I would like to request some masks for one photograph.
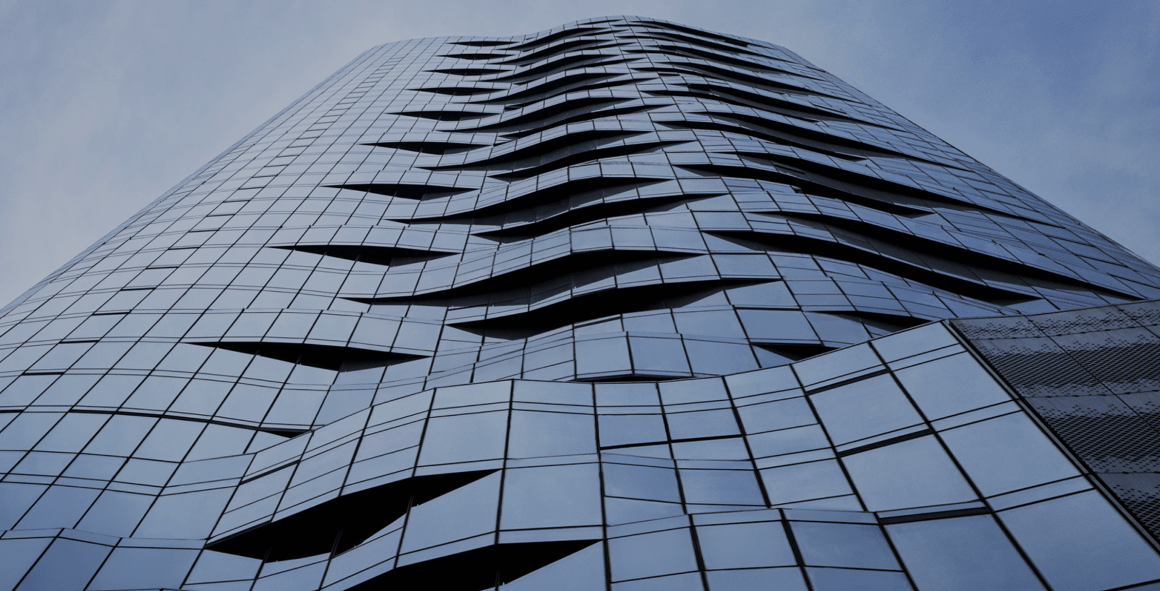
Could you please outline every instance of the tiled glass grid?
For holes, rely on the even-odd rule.
[[[606,203],[668,196],[689,198],[699,192],[731,192],[730,199],[713,199],[711,204],[698,202],[685,204],[694,213],[699,205],[709,207],[694,218],[660,217],[655,224],[659,228],[673,224],[702,230],[691,234],[692,242],[677,241],[684,246],[647,243],[643,246],[671,250],[674,246],[678,252],[686,252],[689,244],[703,252],[705,248],[753,252],[751,248],[725,243],[709,247],[700,239],[705,232],[714,242],[722,242],[710,231],[743,235],[760,241],[767,240],[772,231],[779,241],[786,236],[797,236],[798,250],[812,251],[820,248],[840,259],[853,259],[844,265],[830,260],[818,269],[817,262],[806,258],[818,278],[845,275],[870,280],[866,289],[880,293],[882,301],[863,301],[858,287],[840,288],[831,298],[809,298],[812,302],[845,310],[857,323],[865,324],[865,314],[895,314],[905,318],[934,318],[971,312],[1000,312],[1005,310],[992,306],[979,307],[980,302],[946,302],[940,296],[953,299],[949,294],[938,294],[941,289],[968,294],[968,300],[980,295],[984,301],[1021,299],[1005,289],[1008,286],[990,288],[972,283],[971,273],[962,273],[961,265],[948,261],[935,265],[928,253],[924,260],[888,260],[864,250],[866,238],[858,237],[854,249],[840,252],[843,248],[849,249],[855,236],[844,226],[833,226],[843,218],[858,224],[871,224],[877,241],[889,236],[901,237],[908,242],[900,246],[914,250],[941,243],[943,247],[966,248],[973,252],[973,257],[984,251],[995,258],[987,271],[1003,275],[996,265],[1034,264],[1037,274],[1058,273],[1052,280],[1082,280],[1119,291],[1129,297],[1135,292],[1124,292],[1121,282],[1099,277],[1089,265],[1081,270],[1058,267],[1065,260],[1082,262],[1080,258],[1050,255],[1050,260],[1037,253],[1045,249],[1060,249],[1059,245],[1046,238],[1035,239],[1027,232],[1037,229],[1048,232],[1046,225],[1031,225],[1029,230],[1025,221],[1011,226],[1015,219],[998,213],[1009,209],[997,203],[980,204],[967,218],[976,218],[970,222],[968,219],[956,222],[952,218],[961,217],[969,210],[968,200],[953,207],[948,196],[926,190],[924,183],[909,177],[894,178],[884,171],[906,160],[909,165],[922,165],[923,159],[897,158],[905,155],[902,152],[867,151],[867,146],[878,145],[871,139],[874,131],[886,133],[873,125],[860,127],[839,118],[824,125],[770,111],[760,111],[761,116],[778,125],[780,135],[746,140],[745,147],[738,144],[744,138],[736,137],[738,128],[760,135],[767,132],[737,126],[737,123],[712,123],[714,117],[702,122],[699,115],[687,112],[690,105],[701,105],[704,109],[738,108],[730,98],[732,95],[717,96],[720,101],[686,103],[687,101],[666,102],[649,85],[661,83],[667,89],[671,81],[673,67],[665,65],[667,76],[658,76],[664,68],[618,66],[567,70],[562,73],[545,76],[543,83],[538,76],[516,92],[501,92],[499,98],[488,97],[480,109],[495,110],[490,106],[498,101],[501,104],[517,95],[521,100],[558,93],[544,100],[527,104],[541,106],[540,110],[525,105],[515,110],[519,115],[502,114],[492,128],[506,129],[503,124],[531,110],[531,115],[549,110],[554,113],[570,100],[588,106],[594,100],[593,90],[558,94],[576,88],[588,89],[593,83],[611,88],[601,88],[601,93],[635,93],[633,96],[650,95],[641,105],[657,108],[647,113],[611,114],[612,118],[599,109],[589,112],[586,117],[597,120],[547,128],[479,154],[424,154],[432,145],[485,145],[497,142],[494,134],[443,134],[428,129],[420,136],[413,130],[416,124],[424,128],[440,126],[458,128],[469,124],[479,127],[474,118],[434,124],[422,117],[394,117],[388,130],[406,124],[410,130],[396,138],[391,132],[372,142],[381,146],[420,146],[421,153],[396,149],[376,157],[376,148],[360,143],[352,145],[343,139],[355,137],[354,128],[344,127],[342,135],[330,135],[331,144],[315,147],[327,134],[310,137],[324,130],[337,133],[336,127],[341,122],[371,121],[375,105],[391,114],[396,107],[412,114],[440,113],[433,105],[443,109],[454,106],[457,95],[467,93],[468,97],[481,88],[501,90],[505,86],[501,80],[523,79],[522,74],[499,76],[501,83],[471,83],[469,89],[462,84],[447,84],[461,77],[453,74],[438,78],[438,83],[422,84],[420,79],[412,79],[412,85],[400,91],[402,76],[407,71],[415,72],[418,60],[410,62],[409,69],[398,73],[405,56],[425,57],[435,52],[430,41],[395,44],[395,53],[380,48],[378,62],[365,63],[375,51],[355,61],[363,69],[358,73],[366,78],[357,85],[354,80],[330,93],[329,99],[304,113],[305,107],[295,112],[299,114],[271,130],[268,126],[258,132],[266,131],[268,136],[305,116],[313,124],[299,123],[295,142],[283,139],[256,153],[259,144],[254,136],[230,153],[262,155],[258,160],[250,160],[250,166],[242,163],[227,165],[223,160],[194,178],[203,180],[228,177],[240,183],[242,177],[250,179],[241,185],[260,183],[265,188],[226,192],[220,184],[199,182],[196,190],[188,193],[189,197],[176,200],[181,190],[162,200],[165,212],[153,208],[143,217],[154,222],[144,226],[144,219],[125,230],[132,232],[134,238],[121,244],[117,251],[128,253],[145,246],[145,251],[164,246],[169,248],[170,262],[183,265],[183,273],[172,273],[163,285],[157,279],[162,273],[148,271],[164,271],[164,269],[146,269],[142,277],[132,277],[128,268],[102,277],[101,289],[115,289],[121,281],[137,281],[142,290],[153,286],[155,293],[143,302],[146,294],[119,293],[118,298],[106,305],[143,305],[155,309],[203,309],[211,304],[220,307],[266,307],[302,306],[315,308],[360,306],[349,299],[333,299],[332,295],[386,296],[409,293],[416,289],[430,296],[432,291],[423,284],[453,286],[461,282],[460,273],[467,282],[488,276],[479,274],[478,269],[486,269],[487,260],[503,260],[507,255],[504,249],[520,251],[535,246],[535,242],[551,242],[558,239],[550,233],[532,242],[511,247],[502,246],[491,254],[469,233],[479,225],[495,225],[494,221],[480,215],[488,204],[500,205],[514,202],[521,192],[542,196],[537,187],[570,186],[569,183],[583,183],[593,179],[615,184],[615,179],[669,182],[674,187],[654,192],[655,188],[648,186],[648,194],[642,193],[645,188],[630,188],[618,196],[592,195]],[[413,223],[391,228],[395,233],[429,235],[405,246],[395,240],[395,246],[435,254],[454,253],[456,249],[467,248],[470,253],[443,261],[431,261],[418,267],[411,265],[394,266],[383,273],[381,268],[364,272],[351,269],[350,264],[331,260],[320,266],[317,261],[281,259],[264,253],[264,259],[251,259],[252,249],[242,249],[229,258],[220,256],[227,245],[252,245],[255,247],[295,243],[305,246],[359,243],[358,233],[370,230],[376,222],[402,219]],[[861,113],[874,104],[852,99],[858,96],[852,89],[842,89],[836,80],[819,88],[817,81],[827,77],[803,63],[790,67],[785,51],[768,47],[766,53],[779,64],[775,66],[753,62],[750,66],[760,69],[771,78],[765,82],[776,85],[782,94],[765,92],[765,101],[775,99],[796,104],[827,104],[834,109],[833,97],[843,97],[842,110]],[[641,44],[642,35],[633,26],[616,27],[607,23],[600,24],[610,28],[607,32],[599,28],[579,32],[557,42],[531,48],[529,54],[514,60],[500,60],[500,64],[516,63],[534,71],[537,66],[529,66],[542,56],[546,65],[564,61],[570,64],[586,64],[576,49],[595,43],[604,50],[619,46],[630,55],[642,55],[642,59],[654,59],[648,49],[623,49],[633,43]],[[843,151],[846,157],[830,164],[840,164],[830,172],[812,172],[796,180],[813,188],[805,194],[786,193],[786,185],[768,176],[783,175],[776,179],[794,184],[793,176],[780,169],[753,162],[753,150],[768,150],[779,146],[786,157],[798,160],[797,165],[809,164],[813,170],[821,165],[814,156],[799,150],[807,149],[796,145],[808,140],[808,146],[819,150],[831,150],[833,146],[825,147],[843,135],[857,132],[870,135],[859,139],[859,147],[844,139],[843,147],[868,158],[854,158]],[[905,193],[925,191],[926,198],[935,197],[935,212],[926,212],[896,204],[883,210],[847,202],[850,195],[834,197],[834,187],[818,180],[838,170],[842,175],[842,183],[866,183],[871,191],[883,189]],[[493,174],[500,169],[521,168],[528,172],[528,157],[511,159],[517,153],[530,153],[532,159],[542,161],[560,152],[564,159],[601,158],[601,165],[567,166],[559,158],[532,168],[538,173],[525,180],[505,179],[503,183],[496,183],[494,177],[465,171],[456,173],[422,171],[421,166],[445,170],[478,168]],[[905,286],[881,277],[882,267],[888,267],[887,277],[912,266],[932,266],[935,271],[919,273],[924,281],[935,287],[934,297],[922,298],[905,292]],[[704,50],[692,46],[720,49],[721,46],[685,33],[676,36],[691,46],[683,48],[671,45],[673,33],[656,50],[667,59],[678,60],[683,66],[675,69],[687,73],[689,49],[704,58]],[[378,196],[373,187],[392,187],[391,192],[401,195],[397,187],[425,187],[427,188],[480,189],[479,191],[469,190],[468,193],[420,201]],[[681,170],[706,166],[724,166],[733,172],[758,166],[762,171],[757,178],[747,179],[749,174],[729,175],[723,179],[692,177]],[[629,156],[623,171],[618,172],[615,156],[604,157],[601,151],[613,147],[620,150],[636,144],[648,147],[654,153]],[[787,268],[796,266],[791,261],[779,266],[776,255],[764,271],[756,271],[759,277],[775,280],[802,274]],[[336,237],[325,233],[326,221],[346,225],[358,218],[371,225],[349,228],[348,236]],[[373,102],[368,97],[370,92],[382,86],[385,68],[396,76],[384,78],[396,81],[386,89],[395,88],[396,98],[388,102],[387,95],[379,94]],[[703,73],[708,69],[724,77],[730,72],[739,76],[738,66],[711,65],[703,58],[695,66]],[[1076,296],[1044,286],[1034,288],[1039,290],[1028,295],[1048,295],[1049,301],[1058,298],[1075,300]],[[465,220],[457,220],[457,224],[446,224],[447,212],[477,212],[474,223],[463,224]],[[728,270],[706,268],[692,277],[711,278],[718,281],[731,278]],[[700,121],[695,131],[648,131],[657,127],[665,129],[675,122],[684,125],[687,120]],[[925,171],[947,182],[963,178],[956,168]],[[382,113],[373,117],[374,123],[366,123],[365,130],[357,137],[366,140],[369,129],[387,124]],[[786,133],[787,126],[813,127],[811,139],[795,139],[801,130]],[[897,257],[899,244],[889,241],[873,249]],[[862,173],[850,158],[885,169]],[[371,193],[353,193],[328,187],[351,186],[372,189]],[[1053,212],[1038,205],[1044,212],[1021,213],[1027,219],[1042,219]],[[686,276],[666,277],[662,270],[652,283],[671,282],[689,278]],[[199,246],[195,260],[183,259],[180,249]],[[762,52],[762,46],[754,44],[742,51],[734,44],[734,52],[741,51],[745,55]],[[436,142],[446,137],[474,138],[475,142]],[[406,110],[421,95],[425,111]],[[958,277],[941,277],[938,268],[958,270]],[[691,80],[683,73],[681,78],[686,86],[700,88],[705,85]],[[642,224],[621,216],[607,224]],[[547,156],[540,154],[545,145],[562,146]],[[982,278],[983,284],[1003,283],[1002,277]],[[971,192],[969,185],[955,186],[956,195]],[[450,250],[438,249],[439,236],[447,235],[448,240],[443,240]],[[1100,303],[1103,300],[1088,298],[1069,305]],[[329,161],[325,167],[306,166],[306,162]],[[894,131],[904,137],[918,132],[912,129]],[[607,249],[623,250],[624,246],[608,241]],[[1075,226],[1070,220],[1058,219],[1050,223]],[[776,222],[767,218],[770,214],[780,214],[784,221]],[[755,84],[760,80],[751,73],[742,77]],[[365,110],[356,118],[351,112],[361,104]],[[302,174],[277,180],[292,169]],[[617,131],[631,135],[629,139],[616,140]],[[336,292],[334,288],[345,276],[348,283]],[[972,227],[967,231],[948,234],[949,229]],[[1050,230],[1049,233],[1059,238],[1071,234]],[[531,285],[532,306],[535,305],[536,285]],[[717,127],[733,125],[733,131],[721,132]],[[710,138],[715,132],[724,134],[720,142]],[[815,335],[814,340],[819,344],[831,339]],[[849,342],[857,338],[856,334],[834,342]],[[636,25],[658,34],[653,25]],[[619,38],[634,40],[618,45],[612,42]],[[737,212],[741,208],[741,215],[722,216],[725,211]],[[747,107],[750,119],[758,116],[752,107]],[[723,149],[729,158],[714,160]],[[477,52],[468,56],[473,64],[480,56]],[[1117,252],[1102,259],[1122,259]],[[510,223],[500,223],[503,231],[510,231]],[[818,141],[819,134],[829,135],[831,139]],[[655,74],[651,79],[638,77],[643,73]],[[405,301],[403,313],[415,304]],[[106,264],[127,262],[118,257]],[[123,289],[135,289],[130,282],[121,286]],[[728,54],[717,56],[731,64]],[[1006,234],[1011,244],[1000,245]],[[53,311],[49,307],[38,310],[41,314]],[[375,278],[385,288],[379,293]],[[83,306],[72,309],[75,313],[83,313]],[[675,117],[663,113],[677,109]],[[792,81],[796,86],[789,86],[780,79]],[[347,172],[339,179],[336,169]],[[302,228],[302,230],[277,230],[277,228]],[[529,224],[515,223],[515,230]],[[652,226],[647,215],[641,221]],[[430,234],[435,233],[436,243],[431,243]],[[700,182],[704,187],[698,188],[689,185]],[[735,81],[717,83],[736,86]],[[252,149],[242,152],[242,148],[253,144]],[[587,213],[600,214],[599,207]],[[980,225],[996,226],[986,231]],[[335,166],[333,163],[351,162],[351,164]],[[315,229],[305,233],[305,227],[314,226]],[[625,35],[622,29],[627,28],[633,34]],[[894,126],[903,124],[896,116]],[[379,245],[382,241],[370,241],[365,243]],[[490,48],[488,56],[500,50]],[[467,207],[455,204],[467,200]],[[588,70],[610,72],[602,75]],[[913,219],[918,212],[924,220]],[[649,279],[635,281],[648,285]],[[210,177],[209,171],[222,169]],[[515,266],[527,266],[526,263],[515,262]],[[416,43],[427,43],[427,46],[416,47]],[[804,295],[823,295],[804,291]],[[412,86],[433,92],[417,91]],[[793,304],[793,307],[818,304]],[[479,254],[487,255],[487,259],[479,259]],[[111,240],[108,245],[116,244],[118,239]],[[607,193],[606,187],[596,193]],[[901,273],[904,278],[910,278],[908,273]],[[98,298],[89,298],[88,305]],[[470,314],[455,320],[473,317]],[[550,86],[543,92],[534,91]],[[574,94],[584,95],[573,100]],[[322,98],[317,96],[312,106]],[[576,250],[576,240],[570,241]],[[563,141],[574,137],[575,142]],[[777,196],[768,192],[775,189]],[[755,209],[752,215],[746,209]],[[759,357],[766,354],[755,351]],[[667,178],[681,181],[664,181]],[[950,163],[945,157],[941,162]]]
[[[1160,362],[1160,305],[1156,301],[1003,319],[958,319],[957,326],[1084,464],[1090,468],[1155,537],[1160,530],[1160,396]]]
[[[204,427],[189,421],[141,425],[83,413],[23,413],[0,432],[0,446],[33,449],[9,461],[17,464],[4,481],[7,556],[24,571],[48,548],[28,577],[69,577],[94,589],[147,587],[233,588],[225,582],[257,580],[255,588],[348,588],[352,585],[434,581],[448,588],[473,588],[477,579],[525,572],[507,587],[648,588],[747,589],[774,582],[793,588],[840,589],[854,581],[876,589],[1038,588],[1095,590],[1160,580],[1160,557],[1077,468],[941,324],[933,324],[783,367],[708,379],[654,383],[568,384],[517,380],[443,388],[395,398],[259,452],[211,459],[181,458]],[[74,555],[74,567],[53,575],[56,552]]]
[[[469,397],[498,380],[655,380],[727,375],[786,363],[934,319],[1075,308],[1159,296],[1157,270],[833,77],[780,47],[646,19],[610,17],[513,40],[446,38],[397,42],[368,51],[0,312],[0,438],[14,528],[6,537],[76,517],[44,559],[123,565],[146,559],[163,579],[96,578],[93,588],[170,584],[187,565],[175,546],[121,552],[148,537],[183,533],[200,549],[213,514],[247,485],[223,476],[212,488],[179,479],[186,465],[209,467],[292,447],[361,415],[465,383]],[[596,386],[596,405],[552,414],[498,399],[485,429],[568,431],[596,409],[603,447],[595,462],[520,465],[509,439],[500,459],[477,459],[473,482],[416,473],[421,491],[489,500],[494,482],[552,467],[563,474],[670,474],[677,496],[602,495],[605,522],[799,503],[887,513],[866,474],[885,453],[929,460],[932,440],[953,452],[954,430],[928,416],[913,424],[881,373],[856,383],[882,402],[882,433],[846,440],[827,431],[852,386],[829,384],[763,403],[800,411],[808,401],[823,420],[774,428],[781,413],[752,428],[737,395],[686,403],[663,400],[679,381],[660,386],[661,403],[602,407],[599,392],[657,391],[655,385]],[[413,545],[391,571],[396,578],[437,576],[448,555],[488,561],[510,574],[540,565],[504,548],[527,541],[498,521],[489,533],[500,546],[464,540],[451,555]],[[346,471],[382,465],[345,459],[374,434],[359,437],[294,464],[338,469],[289,486],[285,516],[337,492]],[[803,575],[799,570],[692,577],[621,576],[614,566],[610,585],[627,588],[707,582],[714,588]],[[332,572],[318,560],[267,558],[259,585],[303,584]],[[793,526],[787,538],[814,589],[846,585],[840,565],[810,562]],[[536,540],[540,560],[576,555],[585,537]],[[886,587],[904,579],[893,567],[856,574]],[[429,408],[422,424],[455,425],[462,413]],[[91,534],[124,537],[114,553],[91,551]],[[794,479],[812,493],[796,499],[776,497]],[[403,548],[397,527],[374,543]],[[852,368],[868,349],[855,347],[840,358]],[[723,392],[717,378],[685,383]],[[698,568],[705,569],[705,544],[693,542]],[[971,489],[1001,513],[984,484]],[[587,454],[564,446],[544,455]],[[1037,562],[1039,582],[1053,577]],[[547,490],[544,477],[525,490]]]

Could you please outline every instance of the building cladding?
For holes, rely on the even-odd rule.
[[[0,589],[182,589],[207,591],[353,589],[685,591],[790,590],[1160,589],[1160,302],[1160,270],[783,47],[651,19],[617,17],[588,20],[524,37],[419,39],[382,45],[363,54],[0,312]]]

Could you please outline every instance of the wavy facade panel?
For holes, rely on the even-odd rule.
[[[1080,427],[1036,399],[1036,383],[1082,383],[1083,371],[1062,365],[1028,385],[954,318],[988,316],[1018,322],[1098,306],[1146,310],[1160,294],[1160,270],[783,47],[649,19],[614,16],[520,37],[419,39],[383,45],[367,51],[0,312],[0,589],[493,589],[950,589],[1018,588],[1093,591],[1160,583],[1150,476],[1122,478],[1068,434]],[[1160,365],[1150,348],[1132,366]],[[1118,423],[1099,428],[1114,440]]]

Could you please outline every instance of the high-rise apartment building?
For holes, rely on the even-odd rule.
[[[370,49],[0,311],[0,590],[167,589],[222,591],[381,589],[634,591],[1051,589],[1057,591],[1160,590],[1160,303],[1160,270],[795,54],[775,45],[649,19],[617,17],[584,21],[520,38],[420,38]]]

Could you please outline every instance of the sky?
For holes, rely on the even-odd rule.
[[[1154,263],[1160,259],[1160,71],[1160,1],[1011,1],[637,0],[537,1],[447,0],[401,1],[189,0],[104,2],[0,0],[0,303],[2,307],[365,50],[382,43],[417,37],[452,35],[511,36],[531,33],[583,18],[632,13],[762,40],[785,46]]]

